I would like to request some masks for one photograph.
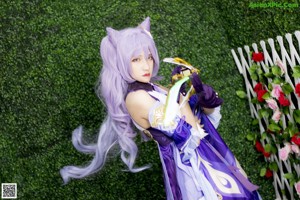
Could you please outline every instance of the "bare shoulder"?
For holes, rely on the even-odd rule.
[[[146,91],[142,90],[136,90],[138,91],[131,92],[127,95],[126,100],[126,104],[127,108],[132,106],[137,107],[142,107],[147,108],[147,107],[152,105],[154,102],[155,101]]]
[[[142,90],[136,90],[138,91],[131,92],[127,95],[126,100],[126,107],[132,119],[136,122],[142,127],[146,129],[150,127],[150,125],[148,121],[148,115],[151,108],[155,102],[155,101],[146,91]]]

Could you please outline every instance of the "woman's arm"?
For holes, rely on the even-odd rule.
[[[203,112],[207,115],[212,114],[214,112],[215,108],[203,108]]]
[[[145,129],[147,129],[151,126],[149,122],[148,115],[151,108],[154,104],[156,102],[146,91],[142,90],[136,90],[138,91],[131,92],[127,95],[126,100],[126,107],[132,119],[138,124]]]
[[[153,107],[156,102],[156,100],[151,97],[146,91],[142,90],[136,90],[138,91],[131,92],[127,95],[126,100],[126,106],[129,113],[132,119],[142,127],[145,129],[149,128],[151,125],[149,121],[149,113]],[[188,103],[186,103],[180,110],[181,116],[185,116],[185,121],[191,125],[192,127],[197,128],[196,122],[197,124],[197,122]],[[183,98],[181,95],[180,100],[180,104]]]

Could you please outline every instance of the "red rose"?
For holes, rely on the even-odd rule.
[[[266,152],[264,149],[263,152],[262,152],[264,156],[264,157],[268,158],[272,155],[270,154],[272,153]]]
[[[263,88],[263,84],[259,83],[257,83],[254,88],[254,90],[257,94],[260,90],[263,90],[264,86]],[[299,83],[299,85],[300,85],[300,84]]]
[[[296,133],[293,137],[292,135],[291,142],[293,143],[299,146],[300,146],[300,134],[299,136],[300,132],[298,133]]]
[[[295,92],[298,96],[299,98],[300,96],[300,83],[298,83],[297,85],[296,83]]]
[[[259,102],[263,102],[265,100],[262,98],[265,93],[267,93],[267,90],[263,90],[265,89],[258,91],[257,96],[257,98]]]
[[[285,106],[289,106],[290,104],[289,100],[285,97],[284,93],[280,93],[280,95],[278,99],[280,105]]]
[[[267,169],[266,172],[265,177],[267,178],[271,178],[273,176],[273,172],[269,169]]]
[[[263,152],[264,150],[263,146],[262,145],[259,141],[256,141],[255,146],[257,151],[259,152]]]
[[[262,52],[258,52],[258,53],[253,52],[252,55],[252,60],[258,62],[260,62],[264,60],[264,54]]]

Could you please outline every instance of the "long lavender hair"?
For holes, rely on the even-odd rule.
[[[70,178],[83,178],[100,170],[105,163],[108,151],[115,145],[119,144],[121,151],[121,158],[131,172],[139,172],[149,167],[146,166],[134,169],[134,165],[138,149],[134,141],[136,134],[132,127],[132,121],[125,105],[125,100],[129,83],[136,81],[131,76],[131,58],[141,53],[142,51],[146,53],[150,51],[154,59],[153,77],[152,78],[156,76],[159,68],[159,60],[156,47],[150,32],[150,19],[148,16],[137,28],[129,28],[119,31],[117,31],[111,28],[107,28],[107,36],[103,38],[100,47],[100,52],[103,62],[103,66],[101,71],[97,89],[97,94],[99,98],[104,100],[108,113],[102,125],[101,125],[96,144],[87,145],[83,143],[82,136],[83,129],[82,125],[72,132],[72,142],[75,148],[81,152],[94,154],[94,158],[89,165],[82,167],[70,166],[66,166],[60,170],[61,176],[66,184]]]

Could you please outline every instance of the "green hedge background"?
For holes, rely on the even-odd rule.
[[[299,7],[287,9],[274,7],[266,8],[249,8],[251,3],[268,1],[247,0],[243,1],[235,0],[156,0],[127,1],[115,0],[64,0],[59,1],[41,0],[24,1],[18,0],[11,1],[5,0],[0,3],[0,140],[0,183],[18,183],[18,199],[82,199],[86,200],[103,199],[148,199],[165,199],[162,172],[157,149],[154,142],[142,143],[138,137],[137,142],[140,150],[136,165],[140,166],[151,163],[151,169],[135,174],[122,171],[125,167],[117,154],[111,156],[107,164],[101,172],[82,180],[74,180],[63,186],[59,171],[63,166],[72,164],[82,165],[90,161],[93,157],[79,153],[72,147],[71,134],[74,129],[81,124],[86,128],[85,136],[88,141],[94,141],[106,111],[104,106],[96,97],[94,88],[101,66],[99,55],[99,43],[106,34],[105,27],[111,27],[118,29],[138,25],[146,16],[151,16],[151,29],[161,58],[179,56],[200,68],[203,81],[213,86],[224,100],[222,111],[223,116],[219,131],[242,165],[252,181],[260,187],[261,196],[267,200],[276,199],[271,180],[267,180],[259,176],[259,169],[265,165],[263,158],[256,153],[252,145],[245,140],[245,136],[251,129],[251,118],[247,103],[236,96],[235,91],[244,88],[243,80],[234,63],[230,50],[281,35],[299,30],[300,13]],[[161,75],[167,77],[161,84],[168,84],[171,66],[161,62]],[[283,3],[287,1],[276,1]]]

